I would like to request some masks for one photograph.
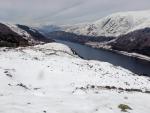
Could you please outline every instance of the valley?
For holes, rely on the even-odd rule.
[[[93,22],[70,25],[46,25],[34,26],[1,22],[0,25],[0,100],[0,113],[125,113],[123,112],[132,113],[150,113],[150,34],[150,10],[144,11],[122,12],[113,14]]]
[[[132,53],[134,54],[133,56],[138,58],[143,59],[142,55],[146,55],[145,60],[149,59],[150,55],[150,23],[149,25],[150,19],[149,10],[145,11],[137,11],[123,12],[115,13],[98,20],[94,22],[88,23],[83,23],[72,25],[57,26],[53,27],[49,26],[44,27],[44,26],[38,28],[38,30],[42,32],[43,34],[51,39],[61,40],[74,42],[82,44],[88,45],[95,48],[101,48],[114,51],[120,51],[119,53],[127,52],[128,55],[128,53],[132,55]],[[50,31],[47,31],[49,27]],[[137,55],[136,55],[133,53],[137,53]]]

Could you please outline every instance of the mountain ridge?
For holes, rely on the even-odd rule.
[[[146,10],[148,11],[140,11],[122,12],[116,13],[109,15],[94,22],[88,24],[84,24],[72,26],[67,28],[66,26],[65,31],[67,32],[71,32],[82,35],[95,36],[113,36],[117,37],[117,36],[125,34],[135,30],[142,29],[146,27],[150,27],[150,10]]]
[[[4,23],[0,23],[0,46],[12,47],[25,46],[33,45],[41,43],[50,42],[54,41],[50,39],[49,39],[43,35],[38,32],[38,31],[33,29],[29,27],[24,25],[16,25],[12,24]],[[24,26],[24,28],[29,28],[27,29],[23,29],[23,26]]]
[[[105,17],[102,18],[98,20],[93,22],[89,22],[77,24],[71,25],[63,25],[59,26],[49,25],[49,28],[48,25],[40,27],[39,28],[40,31],[44,32],[44,28],[48,28],[50,29],[45,32],[49,33],[47,32],[59,31],[63,31],[73,33],[80,35],[95,36],[104,36],[108,37],[109,36],[116,37],[139,29],[143,29],[147,27],[150,27],[150,10],[147,10],[143,11],[134,11],[122,12],[114,13]]]

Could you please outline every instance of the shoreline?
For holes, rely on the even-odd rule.
[[[94,42],[80,43],[81,42],[67,41],[70,42],[75,43],[90,47],[96,49],[100,49],[111,52],[122,55],[137,59],[137,60],[141,60],[141,61],[150,63],[150,57],[148,56],[137,53],[130,53],[126,51],[121,51],[112,49],[111,46],[105,45],[107,44],[103,43],[98,42],[100,43]],[[67,40],[63,40],[61,41],[65,41]],[[57,42],[56,39],[55,41]]]
[[[141,61],[149,62],[150,64],[150,57],[148,56],[137,53],[131,53],[124,51],[115,50],[110,47],[112,46],[103,45],[105,44],[94,45],[90,43],[85,43],[84,45],[97,49],[101,49],[115,53],[122,55],[123,55],[134,58],[138,60],[143,60]]]

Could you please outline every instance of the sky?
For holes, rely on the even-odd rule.
[[[26,24],[31,25],[29,24],[35,25],[54,24],[58,25],[69,24],[74,24],[78,23],[95,21],[103,17],[116,12],[130,11],[143,10],[149,10],[150,8],[150,0],[0,0],[0,21],[5,22],[13,23]]]

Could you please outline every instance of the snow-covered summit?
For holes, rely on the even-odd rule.
[[[122,12],[116,13],[103,18],[95,22],[90,23],[86,24],[81,24],[69,26],[64,28],[64,29],[66,32],[70,32],[75,33],[81,35],[98,36],[117,36],[128,33],[135,30],[142,29],[148,27],[150,27],[150,10],[146,10],[148,11],[140,11]]]

